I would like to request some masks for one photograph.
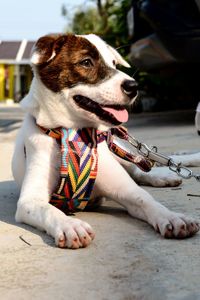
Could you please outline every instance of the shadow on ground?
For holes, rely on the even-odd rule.
[[[38,230],[28,225],[20,223],[15,222],[15,214],[17,206],[17,202],[19,194],[19,191],[17,186],[14,181],[2,181],[4,182],[0,182],[0,192],[1,190],[0,199],[0,222],[3,222],[7,224],[15,226],[17,228],[22,228],[34,234],[36,234],[41,237],[44,242],[50,246],[56,247],[55,246],[54,241],[45,233]]]
[[[13,225],[18,228],[22,228],[37,235],[41,237],[44,242],[45,243],[50,246],[55,247],[54,240],[45,233],[29,225],[15,222],[15,214],[17,206],[17,202],[19,195],[19,190],[15,182],[16,181],[4,181],[0,183],[0,192],[1,190],[0,199],[0,221],[8,224]],[[127,224],[140,227],[144,229],[149,227],[147,224],[141,221],[131,218],[125,210],[125,209],[119,206],[112,201],[107,200],[104,205],[94,210],[87,211],[83,213],[81,212],[74,214],[74,217],[83,218],[86,222],[88,217],[90,218],[97,217],[97,219],[102,219],[107,217],[105,216],[109,216],[113,219],[119,219],[119,220],[123,219],[123,224]]]

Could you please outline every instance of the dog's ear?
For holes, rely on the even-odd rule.
[[[108,45],[109,49],[115,57],[116,61],[116,64],[119,64],[125,67],[130,68],[131,66],[127,63],[129,62],[126,62],[123,58],[113,47],[109,46]]]
[[[66,40],[67,36],[65,35],[46,35],[48,36],[41,37],[36,43],[32,51],[31,59],[30,60],[33,65],[40,65],[50,61],[51,60],[58,54]]]

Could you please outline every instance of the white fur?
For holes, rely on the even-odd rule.
[[[40,55],[38,52],[34,52],[32,56],[31,57],[31,63],[36,65],[37,64],[39,63]]]
[[[195,153],[187,154],[171,155],[171,157],[174,161],[178,163],[181,162],[184,166],[199,167],[200,165],[200,152]]]
[[[17,205],[16,220],[26,223],[45,231],[55,239],[55,244],[61,247],[76,248],[88,246],[94,237],[94,231],[89,224],[73,217],[67,216],[49,203],[50,196],[54,190],[59,178],[59,171],[61,160],[59,148],[55,140],[44,134],[36,127],[36,122],[41,125],[50,128],[61,126],[68,127],[82,127],[91,126],[109,128],[108,124],[101,122],[96,116],[77,107],[71,98],[80,90],[82,94],[93,96],[100,103],[110,103],[125,104],[125,100],[119,86],[122,81],[129,78],[126,74],[119,72],[112,78],[97,86],[99,87],[79,85],[69,90],[65,89],[60,93],[56,94],[47,89],[40,80],[35,69],[35,75],[29,93],[22,102],[22,106],[27,112],[24,122],[18,136],[12,165],[15,179],[21,187],[20,197]],[[160,176],[151,173],[146,175],[137,170],[136,172],[132,166],[115,158],[104,141],[98,145],[98,172],[92,197],[106,197],[111,198],[126,208],[130,215],[143,220],[147,222],[160,232],[162,236],[175,237],[187,237],[198,231],[198,225],[194,220],[183,215],[170,211],[162,205],[158,203],[144,190],[136,184],[132,177],[142,181],[147,184],[162,186],[166,185],[166,179],[172,186],[180,183],[177,179],[164,174]],[[93,35],[88,39],[102,50],[107,64],[111,67],[113,58],[113,51],[109,51],[109,47],[101,40]],[[26,150],[26,159],[24,153],[24,146]]]
[[[114,60],[116,64],[119,64],[129,68],[130,66],[115,49],[111,47],[107,44],[100,38],[97,36],[93,34],[88,34],[90,35],[84,35],[85,38],[95,45],[95,46],[101,54],[108,66],[113,67],[113,62]]]

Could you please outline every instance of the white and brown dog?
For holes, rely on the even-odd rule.
[[[135,81],[124,73],[116,69],[116,65],[120,64],[129,68],[128,63],[120,56],[118,52],[108,45],[100,38],[93,34],[84,36],[69,35],[47,36],[40,38],[35,46],[31,60],[34,75],[29,94],[22,100],[22,106],[27,112],[17,140],[13,161],[13,170],[14,178],[21,187],[21,192],[17,207],[16,220],[28,224],[45,231],[55,239],[56,246],[74,249],[89,246],[95,235],[94,231],[89,224],[74,217],[68,216],[48,202],[59,180],[59,170],[61,162],[60,149],[55,139],[43,134],[36,124],[48,128],[56,128],[61,126],[67,128],[78,128],[91,127],[104,130],[127,121],[128,113],[124,107],[132,103],[137,94],[137,87]],[[147,222],[164,237],[173,238],[185,238],[193,235],[200,229],[197,221],[182,214],[173,212],[154,200],[147,192],[136,184],[137,181],[156,186],[177,185],[181,182],[176,176],[165,174],[158,175],[153,171],[147,174],[143,173],[127,163],[119,162],[109,150],[105,141],[98,145],[98,173],[92,194],[93,198],[105,197],[111,198],[126,208],[130,215]]]

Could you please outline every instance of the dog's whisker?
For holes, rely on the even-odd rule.
[[[129,47],[132,45],[130,44],[127,44],[120,46],[114,49],[117,50],[124,48]]]
[[[139,71],[139,68],[137,68],[131,77],[133,78]]]

